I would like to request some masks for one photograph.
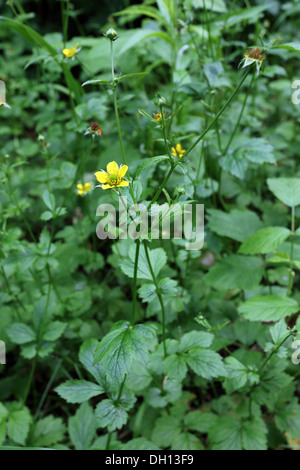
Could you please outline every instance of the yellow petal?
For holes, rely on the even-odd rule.
[[[92,184],[90,181],[89,183],[85,183],[84,188],[84,190],[88,192],[89,191],[90,191]]]
[[[105,172],[101,171],[99,171],[95,173],[95,175],[97,179],[100,183],[106,183],[108,178],[108,176]]]
[[[182,149],[181,145],[179,142],[176,146],[176,149],[177,153],[180,153]]]
[[[107,172],[110,174],[117,175],[119,170],[118,164],[114,161],[112,162],[110,162],[107,166]]]
[[[77,184],[77,188],[80,190],[84,189],[83,188],[83,185],[81,184]]]
[[[175,157],[177,155],[176,150],[174,147],[171,147],[172,152]]]
[[[128,169],[128,166],[126,165],[122,165],[119,170],[118,172],[118,176],[121,177],[123,177],[126,173]]]
[[[78,195],[81,195],[85,192],[83,190],[78,190]]]
[[[108,184],[102,184],[102,189],[104,190],[112,188],[112,186]]]
[[[62,51],[65,56],[69,58],[74,56],[75,55],[77,50],[77,46],[73,46],[75,47],[68,49],[66,48],[62,50],[64,51]]]
[[[120,182],[117,186],[116,184],[117,187],[122,187],[129,186],[129,182],[124,180],[125,181]]]

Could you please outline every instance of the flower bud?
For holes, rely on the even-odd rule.
[[[116,41],[114,40],[118,39],[118,34],[111,26],[103,35],[112,41]]]
[[[159,95],[158,94],[154,102],[155,105],[161,108],[162,107],[167,105],[167,102],[165,98]]]

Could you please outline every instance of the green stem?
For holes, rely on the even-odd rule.
[[[205,130],[196,140],[187,150],[182,157],[181,162],[196,146],[205,136],[211,129],[215,124],[226,109],[238,92],[246,79],[248,75],[251,70],[251,68],[249,68],[232,94],[228,99],[224,105],[215,117],[214,119]]]
[[[115,78],[114,73],[114,63],[113,44],[113,40],[110,41],[111,45],[111,67],[112,73],[113,91],[114,107],[116,120],[119,139],[121,150],[123,161],[123,163],[127,166],[128,166],[124,147],[123,140],[120,123],[118,106],[117,99],[117,92],[116,85],[114,82]],[[130,181],[130,192],[134,203],[136,203],[132,184]],[[129,169],[128,171],[128,178],[129,176]]]
[[[274,349],[265,360],[261,366],[258,371],[258,374],[260,374],[264,368],[273,356],[273,355],[277,353],[278,351],[288,338],[289,338],[294,335],[294,332],[291,332],[281,341],[279,345],[275,348]],[[254,384],[251,388],[250,390],[249,403],[249,418],[252,419],[252,394],[257,385],[258,384]]]
[[[287,293],[287,297],[289,297],[291,293],[293,285],[294,273],[293,269],[294,249],[295,228],[295,208],[296,207],[292,206],[292,212],[291,231],[291,239],[290,258],[290,264],[289,277]]]
[[[165,120],[164,116],[163,109],[164,108],[160,107],[160,110],[162,118],[162,129],[165,146],[171,165],[173,162],[173,161],[170,150],[169,145],[167,139],[166,131]]]
[[[152,267],[146,240],[143,241],[143,242],[145,250],[145,253],[152,279],[156,289],[156,294],[160,303],[162,312],[162,330],[163,342],[164,354],[165,358],[167,356],[166,341],[166,317],[165,310],[160,290],[157,281],[155,274]]]
[[[136,314],[137,294],[137,276],[138,264],[140,248],[140,241],[141,240],[137,239],[136,244],[135,264],[134,265],[134,277],[132,291],[132,311],[131,322],[131,326],[134,326],[135,322]]]
[[[226,154],[233,140],[240,125],[241,121],[246,105],[249,95],[251,88],[255,78],[256,72],[254,71],[252,79],[248,88],[238,119],[233,131],[231,135],[224,151],[223,150],[223,155],[227,155]]]
[[[188,155],[205,136],[211,129],[215,124],[231,102],[238,92],[246,79],[251,69],[250,67],[242,78],[240,82],[232,94],[218,113],[213,120],[205,130],[188,149],[181,158],[181,162]],[[156,193],[151,202],[149,208],[157,200],[160,194],[169,180],[174,170],[176,165],[173,164],[163,182]]]

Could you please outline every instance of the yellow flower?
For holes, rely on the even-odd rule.
[[[162,119],[162,114],[158,112],[157,111],[154,115],[154,119],[158,122]]]
[[[178,143],[177,145],[176,143],[176,148],[172,147],[171,150],[172,148],[172,155],[175,157],[179,157],[181,158],[186,151],[185,149],[182,149],[182,147],[180,143]]]
[[[92,182],[87,182],[89,183],[81,184],[77,184],[77,189],[78,189],[77,193],[78,195],[82,195],[87,193],[91,190],[92,186]]]
[[[81,48],[78,48],[78,43],[75,43],[77,44],[73,47],[69,49],[67,48],[63,49],[63,51],[62,51],[65,57],[70,58],[74,57],[76,53],[80,51]]]
[[[124,177],[128,169],[128,165],[120,165],[120,169],[117,163],[114,161],[107,164],[107,173],[103,170],[96,172],[95,175],[97,179],[102,185],[102,189],[106,190],[107,189],[118,187],[124,187],[129,185],[128,181],[124,179]]]

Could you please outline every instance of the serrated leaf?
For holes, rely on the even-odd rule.
[[[204,378],[208,379],[222,376],[223,377],[227,377],[227,372],[225,368],[220,355],[215,352],[211,350],[199,349],[194,349],[186,356],[186,361],[190,368],[198,375]]]
[[[79,355],[79,359],[86,369],[95,379],[102,387],[105,377],[105,373],[101,364],[94,364],[94,358],[97,347],[99,343],[96,339],[87,339],[82,345],[80,349]]]
[[[69,380],[54,389],[56,392],[69,403],[81,403],[88,400],[93,397],[104,393],[104,389],[100,385],[84,380]]]
[[[120,404],[117,405],[114,401],[110,399],[106,399],[97,405],[95,412],[96,421],[98,426],[102,428],[107,427],[110,433],[116,429],[120,429],[126,424],[128,417],[127,413]]]
[[[274,322],[293,314],[298,312],[299,308],[297,301],[293,299],[280,295],[274,295],[268,295],[253,297],[245,302],[238,308],[238,312],[245,318],[252,321],[266,321],[264,322],[272,321]]]
[[[36,334],[34,330],[27,325],[22,323],[15,323],[11,325],[6,329],[8,335],[12,342],[13,342],[20,345],[28,343],[36,340]]]
[[[221,236],[224,236],[242,242],[262,227],[262,223],[256,213],[248,210],[243,211],[235,209],[228,213],[215,209],[208,209],[209,214],[208,219],[209,220],[208,225],[211,230]]]
[[[65,323],[58,321],[54,321],[47,325],[43,338],[46,341],[54,341],[58,339],[63,333],[67,326],[67,323]]]
[[[109,380],[115,383],[123,380],[125,374],[128,374],[132,365],[133,359],[147,366],[148,350],[147,342],[143,338],[154,333],[152,328],[145,325],[136,325],[132,328],[128,322],[118,322],[110,332],[102,340],[98,346],[95,353],[94,363],[101,362]]]
[[[71,440],[76,450],[88,450],[96,434],[96,419],[94,415],[92,407],[87,403],[83,403],[78,410],[74,416],[69,418],[68,427]]]
[[[34,426],[30,436],[30,445],[40,447],[50,446],[55,444],[63,440],[66,431],[66,427],[63,423],[62,418],[56,418],[51,415],[48,416],[37,421],[37,422]]]
[[[151,264],[153,270],[156,278],[163,267],[166,264],[167,258],[165,251],[161,248],[155,248],[157,249],[148,250]],[[153,280],[151,274],[145,253],[144,246],[141,246],[139,255],[137,277],[141,279]],[[128,277],[133,278],[134,276],[135,251],[135,246],[132,246],[129,251],[128,258],[121,261],[120,266],[122,270]]]
[[[29,432],[30,425],[32,418],[28,409],[24,408],[21,410],[16,410],[10,413],[7,424],[7,430],[9,438],[14,442],[21,445],[25,445],[26,440]]]
[[[267,183],[269,188],[272,193],[285,204],[291,207],[297,207],[300,203],[300,178],[268,178]]]
[[[231,255],[219,261],[211,268],[204,278],[206,284],[220,290],[235,289],[233,288],[248,289],[259,284],[263,275],[264,269],[262,263],[258,258],[235,255]]]
[[[155,165],[164,160],[168,160],[168,156],[162,155],[160,156],[153,157],[151,158],[146,160],[138,166],[134,174],[134,179],[136,179],[142,172],[143,171]]]
[[[239,253],[248,255],[255,254],[266,254],[275,251],[278,246],[282,243],[290,236],[291,232],[289,229],[282,227],[267,227],[269,228],[264,228],[253,234],[247,239],[243,243],[239,249]]]

